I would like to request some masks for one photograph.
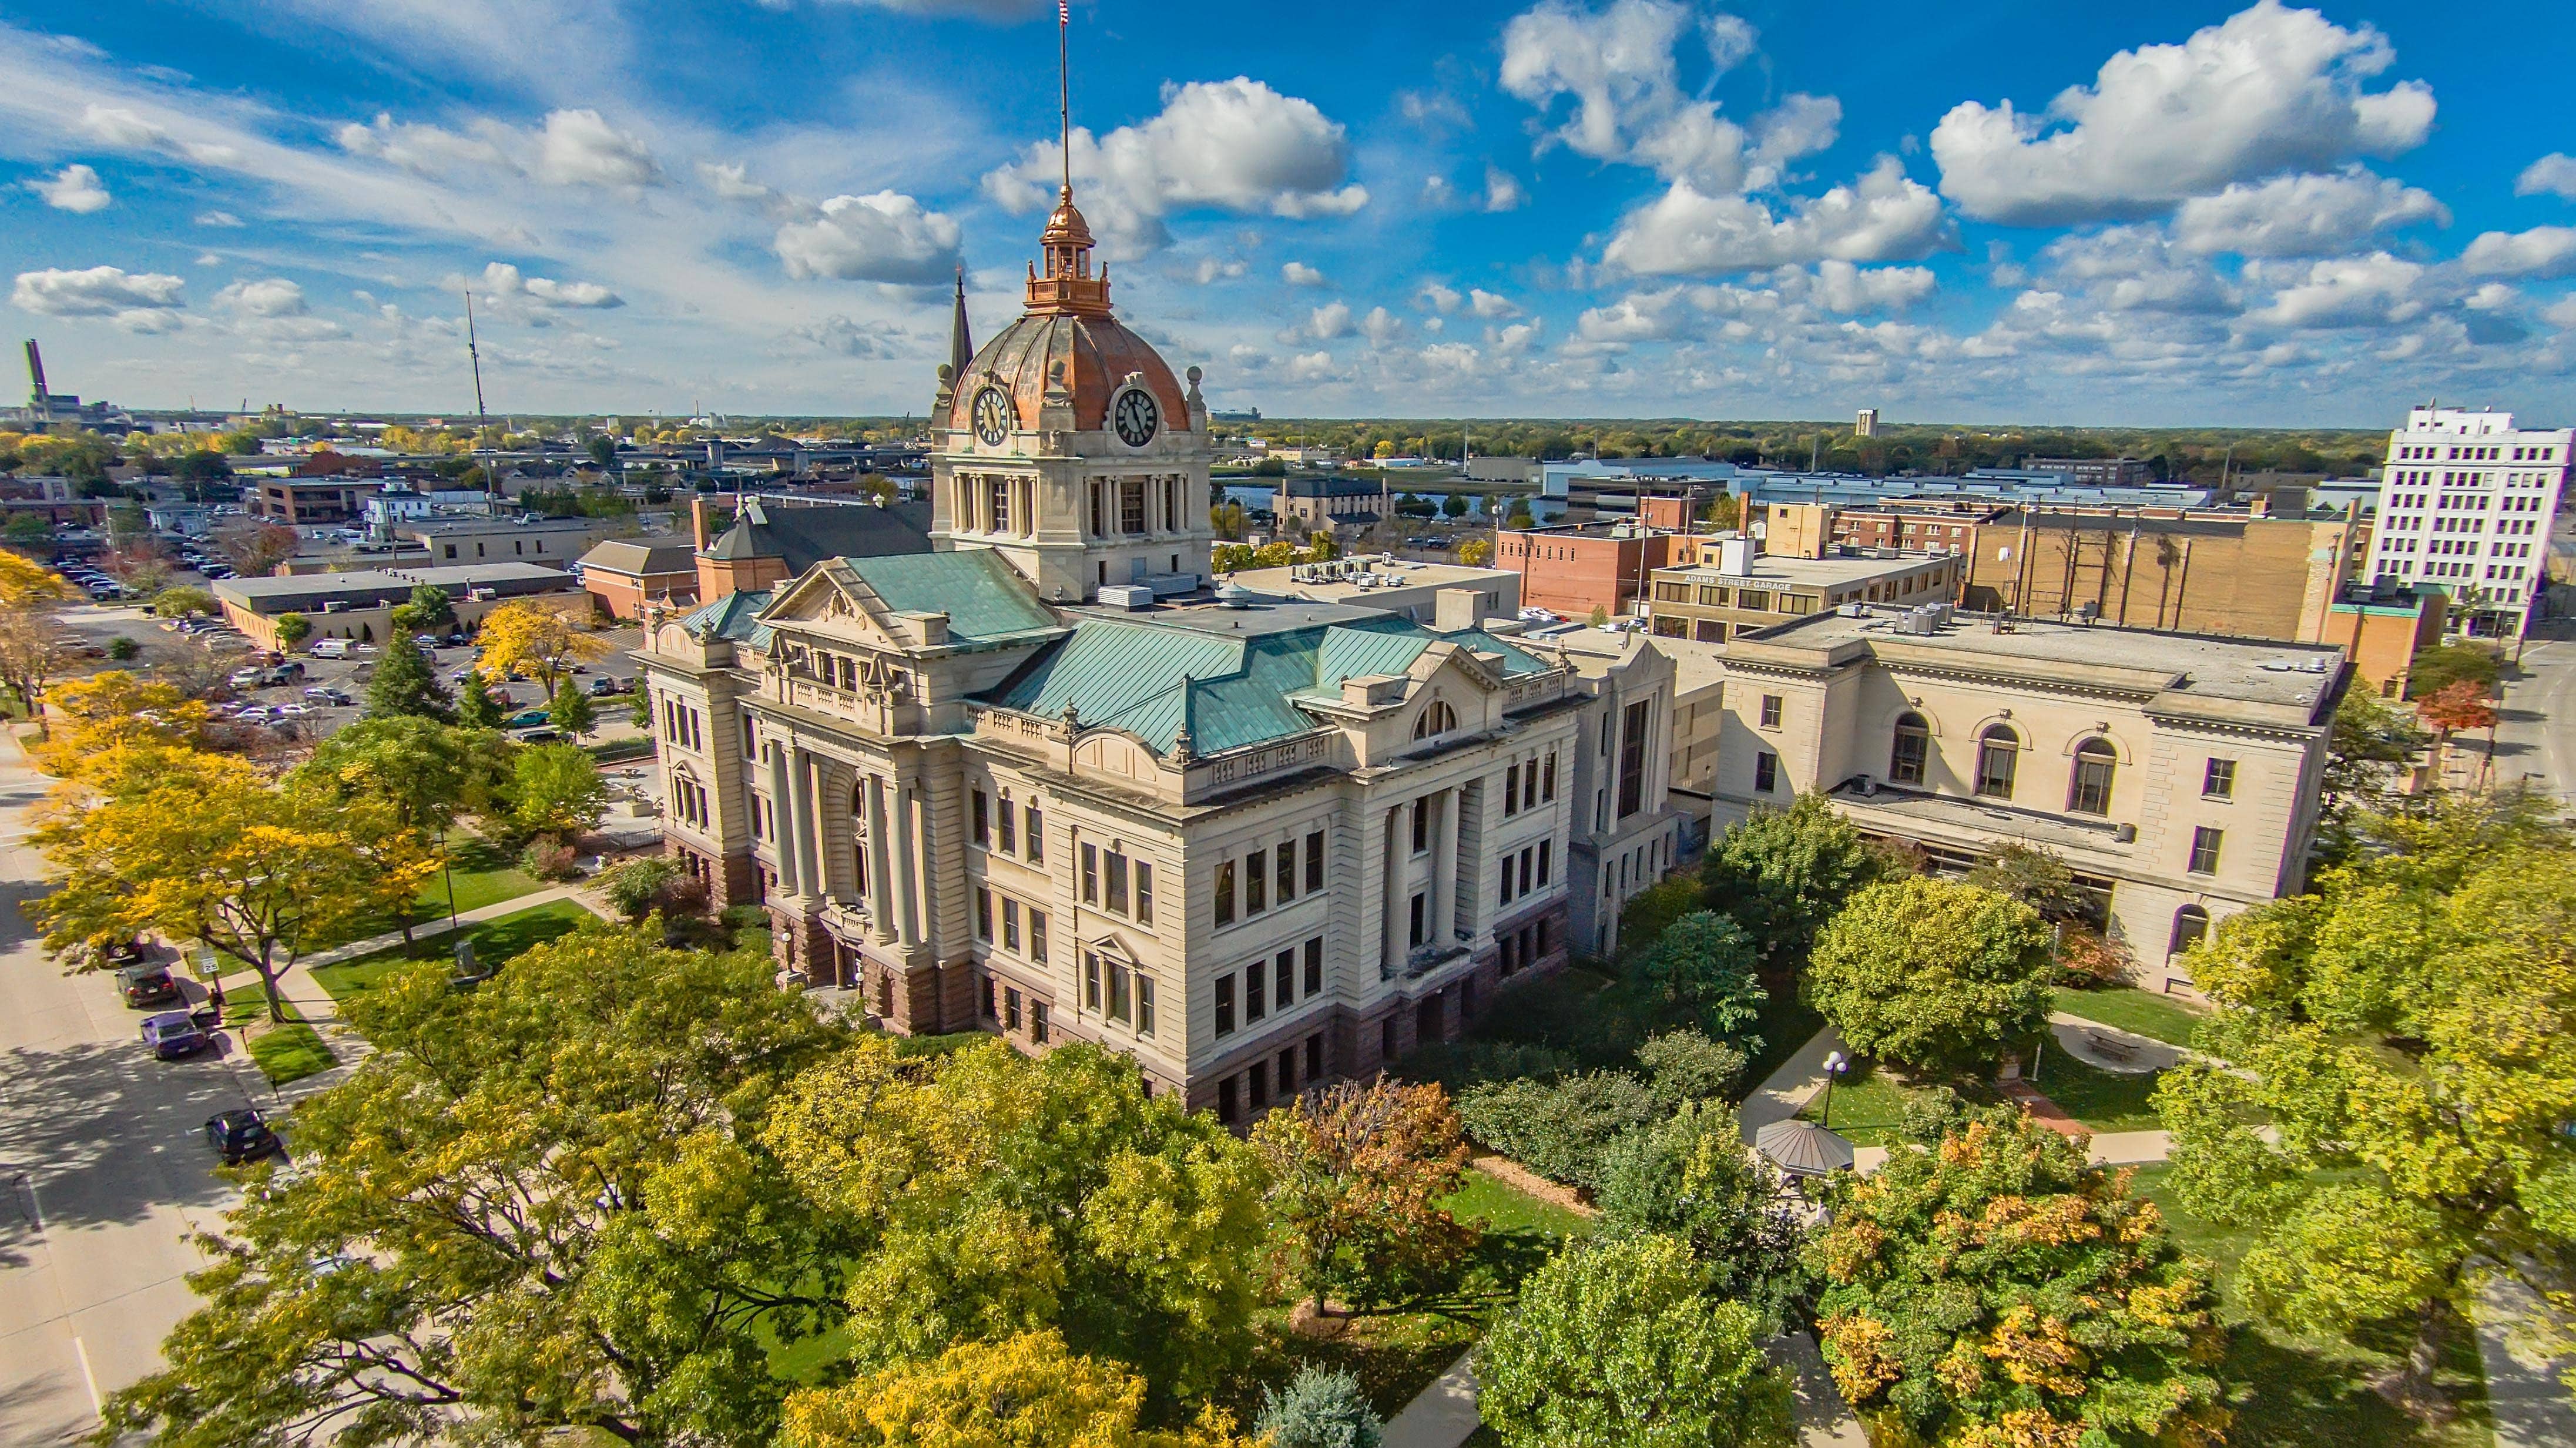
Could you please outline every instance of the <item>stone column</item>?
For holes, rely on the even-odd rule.
[[[1434,834],[1433,873],[1429,911],[1428,942],[1446,946],[1455,936],[1455,885],[1458,868],[1459,820],[1460,791],[1454,786],[1436,795],[1437,820]]]
[[[1405,863],[1410,838],[1404,833],[1404,804],[1388,809],[1383,830],[1381,951],[1382,976],[1391,978],[1399,973],[1406,951],[1408,908],[1404,887]]]
[[[912,840],[915,809],[915,791],[898,778],[895,794],[894,826],[908,836],[903,847],[895,853],[897,897],[895,908],[898,938],[907,950],[920,943],[919,880],[916,855]]]
[[[872,938],[880,947],[900,939],[897,911],[894,868],[889,843],[884,777],[872,773],[866,777],[865,796],[869,852],[869,903]]]
[[[779,881],[782,892],[791,895],[801,893],[802,875],[798,860],[797,838],[787,749],[783,741],[772,741],[768,763],[770,807],[773,841],[777,859]]]
[[[805,810],[812,848],[808,868],[812,881],[812,894],[827,899],[832,896],[831,883],[832,870],[828,814],[825,803],[828,776],[825,760],[818,754],[804,750],[806,804]]]

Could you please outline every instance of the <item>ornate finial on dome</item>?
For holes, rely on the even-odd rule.
[[[1033,314],[1103,317],[1110,315],[1109,288],[1105,273],[1094,277],[1089,260],[1095,241],[1073,199],[1069,185],[1061,191],[1058,205],[1050,214],[1041,237],[1043,261],[1028,285],[1026,309]]]

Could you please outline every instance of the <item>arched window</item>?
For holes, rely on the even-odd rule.
[[[2009,725],[1995,724],[1980,735],[1974,793],[1981,797],[2008,800],[2012,797],[2020,740]]]
[[[2188,904],[2181,907],[2175,915],[2168,948],[2168,955],[2180,955],[2203,938],[2209,929],[2209,916],[2203,908],[2195,904]]]
[[[2069,791],[2068,812],[2096,815],[2108,815],[2116,763],[2115,748],[2106,740],[2098,736],[2084,740],[2077,748]]]
[[[1432,737],[1458,728],[1457,715],[1445,701],[1434,698],[1418,717],[1412,736],[1416,740]]]
[[[1923,716],[1909,712],[1899,717],[1895,724],[1888,778],[1893,783],[1919,785],[1925,781],[1929,749],[1930,730]]]

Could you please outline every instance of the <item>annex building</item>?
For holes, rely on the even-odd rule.
[[[1423,1041],[1449,1038],[1506,980],[1561,964],[1570,946],[1569,880],[1593,890],[1673,860],[1663,813],[1670,671],[1641,656],[1582,660],[1484,625],[1487,598],[1474,587],[1441,589],[1427,619],[1350,599],[1207,589],[1211,452],[1197,368],[1181,377],[1116,318],[1069,188],[1047,222],[1020,319],[970,353],[962,320],[934,399],[928,550],[833,555],[702,579],[702,607],[652,617],[642,651],[667,799],[667,848],[709,879],[721,902],[765,904],[784,968],[859,994],[869,1014],[896,1032],[990,1031],[1029,1049],[1091,1039],[1132,1055],[1149,1084],[1237,1122],[1315,1081],[1368,1074]]]

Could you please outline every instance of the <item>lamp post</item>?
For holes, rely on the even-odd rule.
[[[1823,1063],[1827,1078],[1827,1087],[1824,1099],[1821,1126],[1830,1129],[1830,1105],[1835,1084],[1839,1077],[1848,1067],[1849,1061],[1840,1051],[1828,1053]]]
[[[458,927],[452,876],[452,868],[445,838],[445,826],[441,825],[437,837],[441,860],[441,867],[450,910],[451,933]]]

